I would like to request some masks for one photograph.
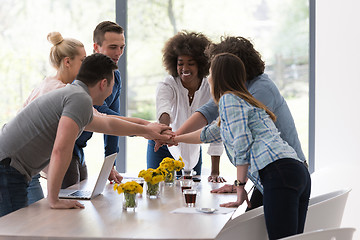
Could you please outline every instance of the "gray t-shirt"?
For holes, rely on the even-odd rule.
[[[285,100],[281,94],[273,81],[269,78],[267,74],[261,74],[253,79],[247,83],[248,90],[254,97],[265,105],[276,115],[277,119],[275,124],[278,129],[280,133],[281,138],[287,142],[297,153],[298,157],[302,160],[306,160],[302,150],[298,135],[292,115],[288,106]],[[219,115],[218,111],[218,107],[211,98],[210,101],[198,109],[197,111],[203,114],[209,123],[216,119]]]
[[[49,162],[55,138],[59,121],[62,116],[67,116],[76,122],[79,127],[79,136],[87,125],[91,122],[93,114],[92,105],[92,100],[88,92],[88,87],[82,82],[77,80],[72,84],[68,84],[66,87],[52,91],[38,98],[32,102],[20,112],[9,122],[2,127],[0,134],[0,160],[6,158],[11,158],[11,166],[15,168],[30,180],[32,176],[41,171]]]

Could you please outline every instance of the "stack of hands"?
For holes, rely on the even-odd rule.
[[[154,151],[157,152],[161,146],[166,145],[170,147],[173,146],[177,146],[179,142],[177,142],[175,137],[178,135],[170,129],[168,129],[161,132],[161,135],[164,135],[168,137],[168,139],[167,140],[163,140],[157,139],[155,141],[154,139],[155,143]],[[212,173],[208,178],[208,180],[209,182],[220,183],[226,182],[226,180],[222,177],[217,174]],[[162,123],[161,125],[163,125]]]

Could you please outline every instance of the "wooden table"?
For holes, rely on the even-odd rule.
[[[64,210],[50,209],[46,199],[40,201],[27,207],[0,218],[0,240],[7,239],[101,239],[214,239],[229,219],[233,213],[221,214],[209,214],[201,213],[195,214],[171,213],[171,211],[184,206],[181,190],[177,182],[174,186],[162,186],[161,198],[155,199],[148,199],[144,193],[142,198],[139,198],[138,207],[135,212],[127,212],[122,210],[122,196],[113,191],[113,185],[107,184],[103,194],[89,201],[80,201],[85,205],[85,209],[68,209]],[[220,203],[236,200],[236,194],[211,194],[210,190],[222,185],[208,182],[204,178],[197,187],[200,193],[196,202],[196,207],[208,207],[219,208]],[[90,183],[85,181],[72,188],[77,188]]]

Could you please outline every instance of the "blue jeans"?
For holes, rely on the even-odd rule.
[[[154,149],[155,143],[152,139],[148,141],[147,154],[147,168],[151,168],[156,169],[160,164],[163,159],[163,158],[168,157],[173,158],[173,157],[168,149],[169,148],[165,145],[159,148],[158,152],[154,152]],[[192,170],[196,171],[197,175],[201,175],[202,159],[202,150],[200,147],[200,154],[198,163],[196,165]],[[181,173],[177,173],[177,175],[181,175]]]
[[[27,192],[28,183],[24,175],[23,175],[14,168],[8,165],[0,164],[0,217],[27,206],[28,205]]]
[[[302,162],[292,159],[279,159],[259,171],[261,181],[264,188],[263,197],[265,219],[268,235],[270,240],[277,239],[293,235],[303,233],[309,201],[311,188],[311,181],[309,171]]]
[[[44,196],[42,188],[39,180],[40,178],[40,174],[36,174],[38,175],[33,176],[31,182],[30,180],[29,185],[27,189],[28,205],[29,205],[38,201],[44,198]]]

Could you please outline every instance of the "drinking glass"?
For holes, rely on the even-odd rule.
[[[185,203],[186,207],[195,207],[197,192],[195,189],[184,189],[183,194],[185,199]]]
[[[194,171],[192,169],[190,170],[182,169],[183,180],[184,179],[192,179],[193,175],[194,175]]]
[[[191,189],[193,184],[193,181],[190,179],[181,179],[180,181],[180,185],[182,192],[186,189]]]

